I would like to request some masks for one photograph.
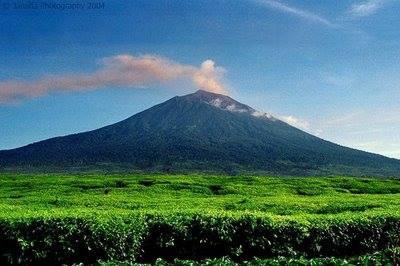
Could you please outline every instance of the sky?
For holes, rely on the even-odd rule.
[[[171,0],[99,1],[100,5],[91,10],[86,1],[26,1],[24,6],[21,1],[3,0],[0,4],[0,149],[10,149],[51,137],[86,131],[117,122],[176,95],[183,95],[202,89],[226,94],[261,111],[267,112],[314,135],[339,144],[400,159],[400,15],[400,0],[310,0],[306,1],[282,0]]]

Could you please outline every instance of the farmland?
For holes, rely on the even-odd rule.
[[[180,175],[154,174],[109,174],[97,173],[75,174],[24,174],[2,173],[0,179],[0,251],[3,261],[9,263],[69,263],[105,261],[154,262],[158,257],[170,261],[176,259],[187,259],[200,260],[227,257],[235,261],[249,260],[253,258],[272,259],[280,256],[293,257],[353,257],[398,247],[400,236],[400,181],[395,179],[356,178],[346,177],[270,177],[251,175],[228,176],[200,174]]]

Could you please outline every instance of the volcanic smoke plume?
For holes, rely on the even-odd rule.
[[[160,84],[178,80],[190,80],[197,88],[216,93],[227,94],[227,90],[222,83],[221,80],[225,71],[220,67],[216,67],[214,61],[210,60],[205,61],[198,67],[191,65],[186,65],[155,55],[150,55],[136,56],[125,54],[101,59],[101,67],[97,70],[91,73],[87,73],[64,75],[49,75],[36,80],[29,81],[11,80],[0,81],[0,103],[10,102],[26,98],[31,98],[40,96],[55,91],[79,91],[92,90],[115,86],[133,88],[137,88],[153,84]]]

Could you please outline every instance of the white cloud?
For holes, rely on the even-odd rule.
[[[305,19],[312,22],[321,24],[326,26],[335,28],[337,25],[326,18],[322,16],[318,15],[306,10],[295,7],[280,1],[274,0],[253,0],[257,3],[265,7],[277,10],[284,13],[299,17],[300,18]]]
[[[259,111],[255,111],[250,115],[261,118],[274,119],[272,115],[271,114]]]
[[[38,97],[56,91],[76,91],[93,90],[106,87],[119,86],[129,88],[141,88],[156,83],[165,83],[176,80],[190,80],[197,88],[217,93],[226,94],[227,90],[221,81],[225,69],[215,66],[214,60],[205,60],[200,67],[182,64],[160,56],[152,55],[135,56],[127,54],[123,54],[101,59],[102,65],[98,70],[90,73],[84,73],[56,75],[48,75],[39,79],[31,81],[10,80],[0,81],[0,103],[12,102],[16,100]]]
[[[233,112],[237,112],[241,113],[248,112],[248,110],[247,109],[243,109],[239,108],[234,104],[232,104],[227,106],[226,105],[226,109],[229,111]]]
[[[304,131],[306,131],[317,136],[318,136],[322,133],[321,129],[312,128],[310,123],[306,120],[296,117],[292,115],[285,116],[283,115],[276,115],[274,116],[269,113],[264,112],[255,110],[255,111],[251,113],[252,116],[260,118],[267,118],[267,119],[275,121],[277,119],[276,118],[288,124]]]
[[[209,103],[212,105],[216,107],[220,108],[222,103],[222,100],[218,98],[214,99]]]
[[[368,0],[366,1],[361,2],[357,3],[354,3],[350,8],[349,12],[352,16],[357,17],[364,17],[369,16],[374,14],[380,9],[384,7],[389,1],[387,0]]]
[[[310,129],[310,124],[308,121],[295,117],[291,115],[287,116],[279,116],[278,118],[283,121],[293,126],[303,130],[309,131]]]

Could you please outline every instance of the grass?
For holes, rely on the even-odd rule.
[[[384,213],[399,213],[400,199],[400,181],[393,179],[355,178],[347,177],[311,177],[303,178],[251,176],[222,176],[200,175],[131,174],[123,175],[89,174],[70,175],[62,174],[0,174],[0,218],[16,218],[36,216],[79,215],[101,214],[110,215],[137,212],[156,213],[220,213],[237,214],[250,213],[260,215],[266,215],[280,219],[284,218],[303,219],[318,217],[338,217],[376,215],[384,215]]]

